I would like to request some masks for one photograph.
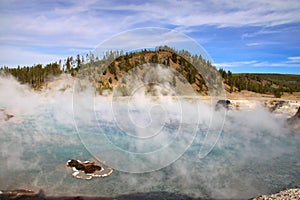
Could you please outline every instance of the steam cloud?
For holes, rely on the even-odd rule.
[[[77,102],[76,106],[92,103],[95,116],[91,117],[89,113],[76,113],[81,108],[72,108],[72,79],[66,80],[66,76],[60,79],[50,88],[40,92],[34,92],[26,86],[20,84],[11,77],[0,77],[0,100],[1,116],[5,112],[12,112],[15,116],[7,121],[1,118],[0,125],[0,189],[7,189],[21,188],[38,190],[43,189],[46,194],[59,195],[115,195],[127,193],[157,191],[166,191],[185,194],[194,197],[219,198],[248,198],[265,193],[274,192],[287,187],[295,187],[300,185],[300,169],[299,154],[300,138],[299,134],[292,134],[288,129],[284,127],[283,120],[272,115],[263,107],[258,107],[251,111],[228,111],[224,126],[223,131],[215,146],[207,156],[200,160],[199,153],[207,130],[211,122],[211,115],[218,115],[211,105],[202,102],[198,103],[199,116],[194,114],[195,102],[185,100],[181,105],[187,115],[184,121],[184,126],[189,127],[195,123],[199,124],[196,137],[185,153],[175,162],[159,170],[151,172],[134,174],[119,171],[115,171],[110,177],[88,181],[74,180],[70,172],[65,167],[65,161],[71,158],[83,160],[93,159],[93,155],[88,152],[82,144],[80,139],[83,135],[77,134],[72,112],[80,115],[81,124],[89,124],[96,118],[104,130],[115,130],[116,128],[110,100],[105,97],[98,97],[90,102],[85,99]],[[152,119],[159,127],[161,122],[169,122],[170,126],[177,128],[176,122],[181,114],[175,102],[167,97],[160,97],[166,108],[156,107],[152,100],[144,96],[142,92],[131,100],[141,107],[131,116],[142,128]],[[155,121],[156,114],[161,114],[161,110],[168,115],[161,117],[166,121]],[[114,106],[123,108],[124,101],[119,100]],[[126,146],[130,151],[135,147],[142,149],[143,145]],[[120,125],[126,130],[131,130],[125,123]],[[99,140],[103,139],[96,134],[94,139]],[[222,118],[218,118],[218,123],[222,124]],[[92,94],[88,91],[81,96]],[[112,154],[110,156],[113,160],[116,155]],[[108,165],[111,160],[105,159]],[[119,146],[122,141],[116,141]],[[149,104],[153,109],[148,110]]]

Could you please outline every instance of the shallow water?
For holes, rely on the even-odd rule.
[[[1,122],[0,135],[0,189],[13,189],[20,188],[36,190],[43,189],[47,195],[98,195],[113,196],[132,193],[165,191],[194,197],[213,198],[248,198],[289,188],[300,186],[300,135],[285,129],[274,117],[263,121],[257,117],[261,111],[246,112],[242,111],[238,112],[232,111],[228,112],[222,133],[216,144],[210,153],[201,160],[198,156],[208,127],[204,124],[200,125],[195,139],[192,144],[182,156],[174,162],[167,166],[155,171],[142,173],[131,173],[115,170],[113,174],[105,178],[94,178],[90,181],[72,178],[72,170],[64,168],[68,159],[93,160],[94,156],[88,150],[93,150],[93,146],[85,146],[89,140],[102,140],[102,135],[98,135],[99,128],[87,127],[88,133],[78,133],[75,126],[56,119],[51,108],[47,107],[32,115],[17,116],[11,120]],[[137,144],[132,146],[129,140],[112,121],[103,118],[98,117],[98,124],[108,135],[113,142],[121,148],[133,151]],[[178,121],[174,120],[162,129],[171,137],[166,141],[172,141],[175,137],[171,134],[179,127]],[[116,159],[109,146],[105,146],[100,149],[108,152],[105,157],[106,162],[111,162],[106,158]],[[153,141],[151,145],[145,146],[146,151],[162,147],[166,143],[158,144]],[[183,124],[184,130],[188,132],[189,124]],[[270,117],[264,110],[263,117]]]

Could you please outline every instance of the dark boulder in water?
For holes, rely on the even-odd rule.
[[[84,162],[79,161],[81,160],[77,160],[71,159],[73,160],[69,160],[66,164],[66,167],[72,168],[74,172],[72,175],[77,178],[84,179],[91,179],[92,177],[96,177],[101,178],[109,176],[113,171],[113,169],[111,168],[104,169],[104,168],[100,166],[95,164],[95,162],[86,161]],[[84,173],[84,177],[81,173],[79,172],[83,172]]]
[[[230,104],[232,103],[228,100],[219,100],[216,104],[215,109],[218,110],[222,108],[228,109]]]
[[[288,119],[287,118],[287,122],[288,126],[294,129],[299,129],[300,131],[300,108],[299,106],[298,110],[295,115]]]

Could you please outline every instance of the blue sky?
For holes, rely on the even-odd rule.
[[[14,67],[18,65],[31,65],[40,63],[44,64],[78,54],[85,54],[96,47],[101,43],[115,35],[130,29],[149,27],[158,27],[172,29],[191,37],[207,51],[216,66],[224,68],[233,72],[259,72],[300,74],[300,0],[271,0],[249,0],[245,1],[227,0],[177,1],[173,0],[135,1],[118,1],[91,0],[86,2],[65,0],[34,1],[24,0],[8,1],[0,0],[0,10],[1,14],[0,23],[0,66]]]

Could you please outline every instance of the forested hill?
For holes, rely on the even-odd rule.
[[[123,76],[123,75],[136,68],[142,71],[144,64],[149,63],[159,64],[166,68],[171,68],[181,75],[173,77],[169,80],[171,86],[175,86],[185,81],[190,84],[194,91],[202,95],[207,94],[209,85],[206,84],[204,80],[213,80],[217,79],[212,69],[216,69],[210,62],[197,55],[192,55],[186,51],[178,51],[165,47],[152,50],[145,50],[123,54],[122,52],[107,52],[103,59],[99,59],[92,54],[88,54],[84,57],[79,55],[75,58],[69,57],[65,60],[48,64],[44,66],[40,64],[29,67],[19,67],[15,68],[1,67],[1,74],[10,74],[17,78],[18,81],[23,84],[28,84],[35,89],[39,90],[54,77],[66,72],[76,77],[78,73],[88,75],[95,86],[97,91],[101,94],[105,90],[112,90]],[[300,75],[274,74],[233,74],[231,71],[218,70],[223,80],[225,87],[228,92],[237,92],[243,90],[247,90],[259,93],[273,94],[278,98],[285,92],[291,93],[296,92],[300,92]],[[201,73],[204,77],[199,74],[197,69],[190,63],[195,63],[206,73]],[[128,95],[123,86],[123,95]],[[140,74],[142,77],[146,74]]]
[[[231,92],[245,90],[252,91],[258,93],[269,94],[273,94],[277,97],[279,97],[285,92],[292,94],[294,92],[300,92],[300,75],[290,74],[263,74],[253,73],[233,74],[229,71],[227,72],[220,68],[219,71],[222,76],[224,83],[229,86],[227,91]]]

